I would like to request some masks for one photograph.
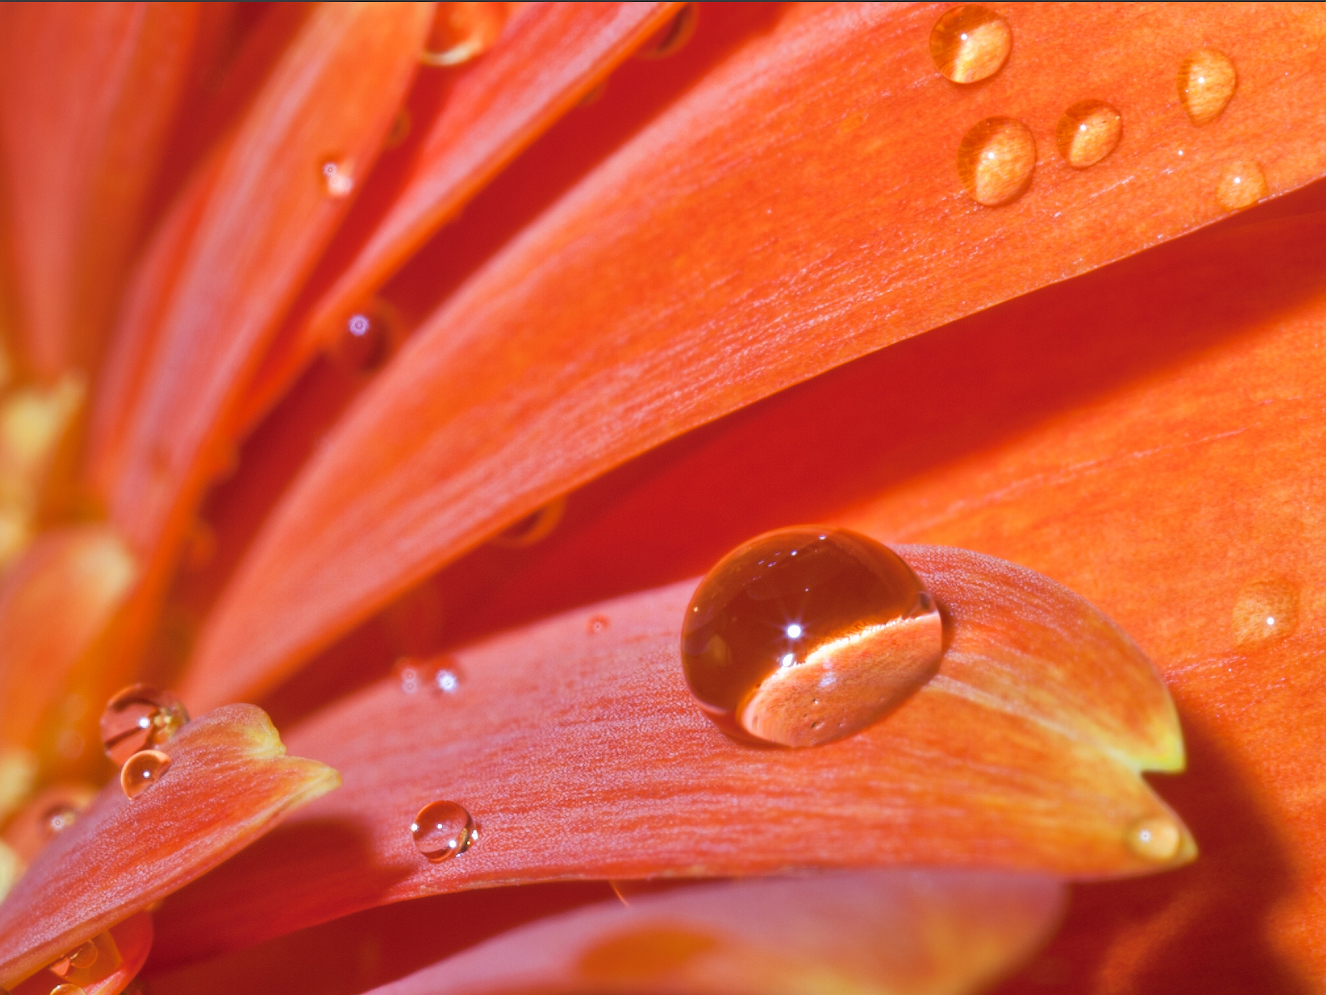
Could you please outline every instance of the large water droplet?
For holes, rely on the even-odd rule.
[[[99,954],[95,941],[89,939],[49,966],[49,970],[62,978],[67,977],[73,970],[90,968],[96,964]]]
[[[420,810],[410,828],[416,847],[423,856],[433,863],[441,863],[466,851],[479,837],[473,818],[464,807],[454,802],[442,800],[431,803]]]
[[[1239,650],[1248,651],[1276,642],[1290,635],[1297,627],[1299,619],[1299,593],[1298,586],[1282,578],[1262,578],[1246,584],[1238,594],[1232,615],[1234,643]]]
[[[637,57],[647,59],[658,59],[671,55],[683,48],[693,35],[698,21],[697,3],[687,3],[669,22],[647,39],[635,53]]]
[[[459,65],[471,60],[489,49],[500,35],[506,20],[506,4],[494,2],[444,2],[438,4],[431,29],[419,59],[427,65],[443,67]]]
[[[957,162],[959,177],[966,192],[977,202],[987,206],[997,206],[1016,200],[1030,185],[1036,162],[1035,142],[1029,128],[1019,120],[996,116],[980,122],[968,131],[959,146]]]
[[[1128,830],[1127,843],[1130,850],[1141,858],[1158,863],[1168,862],[1176,856],[1182,843],[1182,830],[1174,820],[1162,816],[1140,820]]]
[[[1056,141],[1061,155],[1074,168],[1082,169],[1100,162],[1116,148],[1122,136],[1122,118],[1118,111],[1109,104],[1093,100],[1076,103],[1067,109],[1056,128]]]
[[[163,752],[148,749],[136,753],[127,760],[121,770],[121,783],[124,793],[131,799],[136,797],[162,777],[171,765],[171,758]]]
[[[709,572],[693,596],[682,625],[682,657],[688,684],[710,718],[726,732],[738,738],[798,747],[818,745],[858,732],[900,705],[935,674],[942,651],[942,620],[935,605],[907,564],[890,550],[866,536],[839,529],[800,527],[767,533],[736,549]]]
[[[75,984],[63,983],[55,986],[51,990],[50,995],[87,995],[85,989]]]
[[[143,684],[135,684],[121,690],[109,700],[100,718],[100,729],[102,744],[107,756],[117,765],[121,765],[137,752],[168,742],[189,719],[183,704],[171,694]]]
[[[1237,74],[1232,60],[1222,52],[1212,49],[1193,51],[1182,61],[1178,76],[1178,88],[1181,101],[1192,123],[1199,126],[1209,123],[1220,115],[1234,94],[1237,86]]]
[[[1261,167],[1255,162],[1247,160],[1238,160],[1226,164],[1216,190],[1216,198],[1221,207],[1229,211],[1243,210],[1254,205],[1268,193],[1267,183]]]
[[[321,164],[319,168],[324,189],[329,196],[339,199],[347,196],[354,190],[354,181],[351,169],[348,163],[342,160],[328,159]]]
[[[940,73],[950,80],[959,83],[972,83],[988,78],[1000,70],[1008,58],[1012,43],[1012,32],[1006,21],[992,10],[976,5],[965,5],[950,9],[938,19],[930,35],[930,49],[934,62]]]

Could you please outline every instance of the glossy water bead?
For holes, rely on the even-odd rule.
[[[99,958],[99,952],[96,944],[92,939],[83,943],[49,966],[49,970],[62,978],[67,977],[72,971],[86,969],[95,965]]]
[[[1008,203],[1020,197],[1030,186],[1036,163],[1036,146],[1030,129],[1022,122],[1013,118],[995,117],[980,121],[968,131],[959,145],[957,163],[959,178],[968,195],[982,205],[993,207]]]
[[[1012,32],[1006,21],[992,10],[976,5],[962,5],[946,11],[935,24],[930,37],[930,53],[939,72],[951,81],[964,84],[977,82],[996,74],[1007,60],[1012,44]]]
[[[173,695],[143,684],[134,684],[123,689],[110,699],[100,717],[100,730],[103,748],[109,758],[117,765],[121,765],[139,751],[168,742],[189,719],[187,712],[181,702]]]
[[[442,800],[433,802],[421,809],[409,827],[416,847],[423,856],[433,863],[441,863],[466,851],[478,838],[478,832],[471,814],[462,806],[454,802]]]
[[[168,754],[150,749],[137,752],[127,760],[121,770],[121,785],[125,795],[131,799],[136,797],[162,777],[171,765],[172,761]]]
[[[906,563],[895,553],[869,537],[839,528],[797,527],[764,534],[731,552],[703,579],[688,606],[682,628],[682,657],[687,683],[709,718],[735,738],[798,747],[820,745],[859,731],[895,709],[935,674],[942,651],[943,624],[936,606]]]

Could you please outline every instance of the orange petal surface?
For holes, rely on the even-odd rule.
[[[1064,888],[1052,879],[1028,875],[943,871],[880,871],[708,885],[635,899],[629,908],[613,901],[526,926],[374,991],[382,995],[472,995],[483,993],[642,992],[784,995],[829,991],[887,992],[891,995],[955,995],[982,989],[1040,945],[1061,915]]]
[[[338,785],[337,772],[317,762],[284,756],[284,747],[263,711],[252,706],[236,705],[220,709],[186,726],[163,750],[173,760],[160,779],[130,800],[116,781],[106,787],[92,807],[45,848],[0,907],[0,985],[10,988],[79,944],[118,923],[221,862],[265,832],[285,813]]]
[[[1230,155],[1261,161],[1272,194],[1289,190],[1326,170],[1315,122],[1326,120],[1312,54],[1322,11],[1226,7],[1009,7],[1014,52],[1000,73],[976,87],[959,87],[938,74],[928,40],[941,6],[863,8],[827,5],[790,8],[771,31],[747,43],[595,171],[454,295],[379,378],[289,493],[252,550],[200,642],[189,692],[200,702],[219,702],[270,688],[307,657],[410,585],[544,503],[666,439],[852,358],[1012,296],[1093,268],[1228,213],[1215,194]],[[1029,191],[1002,208],[983,207],[964,193],[957,166],[959,144],[975,123],[1000,114],[1024,120],[1042,151]],[[1048,150],[1069,95],[1107,99],[1123,112],[1125,139],[1108,158],[1086,170],[1059,163]],[[1179,104],[1175,79],[1191,38],[1225,48],[1239,65],[1240,90],[1218,121],[1196,129]],[[1153,73],[1137,72],[1130,52],[1153,51]]]
[[[1172,769],[1181,753],[1171,705],[1146,657],[1091,606],[1031,572],[962,551],[911,550],[920,578],[950,615],[953,674],[941,674],[888,719],[852,737],[818,748],[792,751],[739,746],[711,725],[685,687],[678,649],[680,626],[694,581],[620,599],[528,627],[436,663],[457,675],[454,694],[424,682],[384,681],[316,717],[293,733],[295,748],[342,769],[346,787],[168,903],[159,919],[161,955],[168,963],[231,949],[372,905],[433,893],[519,882],[590,877],[719,876],[899,863],[1010,867],[1084,876],[1146,873],[1192,858],[1193,841],[1136,772],[1158,756]],[[476,819],[481,837],[465,853],[432,865],[417,851],[408,826],[422,807],[438,799],[459,803]],[[1127,842],[1134,827],[1153,818],[1175,827],[1175,850],[1160,862],[1140,855]],[[1084,642],[1057,660],[1071,634]]]

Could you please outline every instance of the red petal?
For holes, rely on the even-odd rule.
[[[1172,707],[1150,664],[1127,638],[1080,599],[1036,574],[976,554],[911,548],[919,574],[951,616],[951,666],[888,720],[836,744],[798,751],[755,749],[727,740],[699,711],[682,680],[676,641],[694,581],[636,595],[517,631],[461,654],[453,666],[461,676],[456,695],[404,692],[398,680],[385,681],[316,718],[293,735],[298,749],[341,768],[346,786],[169,903],[159,919],[160,946],[167,961],[185,960],[247,944],[372,905],[439,892],[525,881],[667,875],[722,876],[885,863],[991,865],[1087,876],[1139,873],[1159,869],[1127,848],[1128,829],[1143,818],[1174,818],[1135,772],[1158,756],[1172,768],[1180,750]],[[440,798],[466,805],[480,825],[481,840],[461,857],[431,865],[415,849],[407,826],[420,807]],[[1193,845],[1185,835],[1175,861],[1190,859]],[[596,614],[611,620],[601,633],[586,627]]]
[[[0,906],[0,985],[10,987],[78,945],[211,869],[269,829],[286,812],[337,786],[337,772],[315,762],[289,757],[264,712],[250,705],[228,706],[188,725],[163,749],[174,761],[160,779],[130,801],[116,782],[105,787],[96,803],[71,826],[55,836]]]
[[[15,329],[34,373],[50,379],[74,365],[90,372],[140,228],[142,211],[184,83],[199,25],[199,3],[6,4],[0,17],[0,147],[3,151],[17,301],[21,319]]]
[[[1016,40],[1010,65],[986,84],[962,90],[937,75],[927,41],[938,8],[825,6],[791,8],[772,32],[749,43],[586,179],[453,297],[377,381],[293,488],[255,545],[200,642],[191,688],[199,701],[222,701],[270,688],[298,664],[405,588],[552,498],[679,433],[859,355],[1052,281],[1071,276],[1222,216],[1215,189],[1228,155],[1261,159],[1275,192],[1291,189],[1326,169],[1315,122],[1326,123],[1312,60],[1316,12],[1267,14],[1240,7],[1019,7],[1008,12]],[[984,117],[1012,112],[1027,120],[1042,140],[1042,163],[1030,192],[1006,208],[981,208],[962,194],[954,159],[963,133]],[[1054,161],[1049,141],[1069,93],[1105,96],[1124,111],[1126,138],[1099,166],[1075,171]],[[1177,102],[1175,75],[1188,41],[1198,36],[1235,54],[1244,86],[1217,123],[1194,129]],[[1156,71],[1138,73],[1126,53],[1144,50]]]

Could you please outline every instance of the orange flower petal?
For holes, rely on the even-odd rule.
[[[860,734],[824,747],[795,751],[750,748],[726,738],[703,716],[684,685],[678,652],[680,624],[695,581],[639,594],[516,631],[461,654],[452,666],[460,681],[454,695],[424,687],[410,695],[392,678],[313,719],[294,734],[296,748],[342,769],[346,787],[169,902],[158,923],[165,958],[175,962],[237,947],[373,905],[439,892],[525,881],[665,875],[718,876],[891,863],[999,866],[1085,876],[1145,873],[1192,857],[1192,840],[1136,772],[1156,761],[1172,769],[1181,753],[1172,707],[1150,664],[1122,633],[1079,598],[1029,571],[960,550],[909,549],[922,580],[951,614],[950,666],[889,719]],[[416,812],[436,799],[458,802],[477,819],[481,838],[466,853],[432,865],[416,849],[408,827]],[[1149,861],[1130,848],[1129,832],[1147,818],[1165,821],[1179,833],[1169,860]],[[586,625],[600,615],[607,627]]]
[[[598,84],[682,4],[675,3],[530,4],[513,17],[496,45],[454,83],[420,141],[411,145],[412,158],[392,173],[386,204],[379,197],[369,207],[379,213],[373,224],[351,224],[362,243],[333,250],[340,271],[317,274],[325,287],[306,315],[273,345],[244,401],[249,412],[239,417],[246,424],[278,398],[319,346],[340,331],[347,316],[364,302],[426,239],[522,150]]]
[[[1015,40],[1010,63],[988,82],[965,90],[938,75],[928,41],[939,7],[863,8],[828,5],[791,8],[772,31],[749,42],[580,184],[451,299],[365,394],[275,512],[201,639],[190,689],[200,702],[224,701],[272,687],[305,659],[410,585],[550,500],[667,439],[857,356],[1039,286],[1082,272],[1224,215],[1216,191],[1230,156],[1260,161],[1273,193],[1288,190],[1326,171],[1316,122],[1326,125],[1313,33],[1326,12],[1227,7],[1019,7],[1008,12]],[[1041,158],[1029,193],[997,210],[980,206],[964,194],[955,159],[964,134],[981,119],[1015,113],[1040,137]],[[1055,161],[1050,140],[1070,96],[1106,98],[1124,113],[1125,139],[1101,164],[1082,170]],[[1175,79],[1191,38],[1231,52],[1244,83],[1219,120],[1193,127],[1179,103]],[[1151,51],[1152,72],[1138,72],[1129,55]]]
[[[8,196],[6,208],[19,316],[16,330],[32,372],[48,380],[75,366],[91,372],[143,219],[141,215],[187,75],[198,29],[200,4],[10,4],[0,14],[0,138]]]
[[[708,885],[639,898],[626,908],[616,901],[578,910],[513,931],[377,990],[385,995],[442,995],[502,992],[576,993],[595,992],[742,993],[769,995],[815,991],[873,991],[909,995],[969,992],[983,988],[1038,947],[1059,919],[1063,905],[1063,886],[1045,877],[981,872],[888,871]]]
[[[161,779],[130,800],[117,782],[107,786],[94,804],[69,828],[61,832],[40,854],[0,907],[0,985],[10,988],[82,942],[111,927],[213,867],[268,830],[279,817],[338,785],[337,772],[313,761],[284,756],[284,747],[263,711],[252,706],[238,705],[220,709],[190,724],[163,748],[173,761]]]
[[[140,911],[96,938],[102,955],[91,968],[74,973],[67,980],[78,985],[87,995],[117,995],[126,988],[142,968],[152,947],[153,933],[151,915]],[[11,995],[49,995],[54,986],[63,980],[46,971],[41,971],[14,989]],[[115,955],[108,965],[106,953]],[[111,943],[105,943],[108,935]]]

